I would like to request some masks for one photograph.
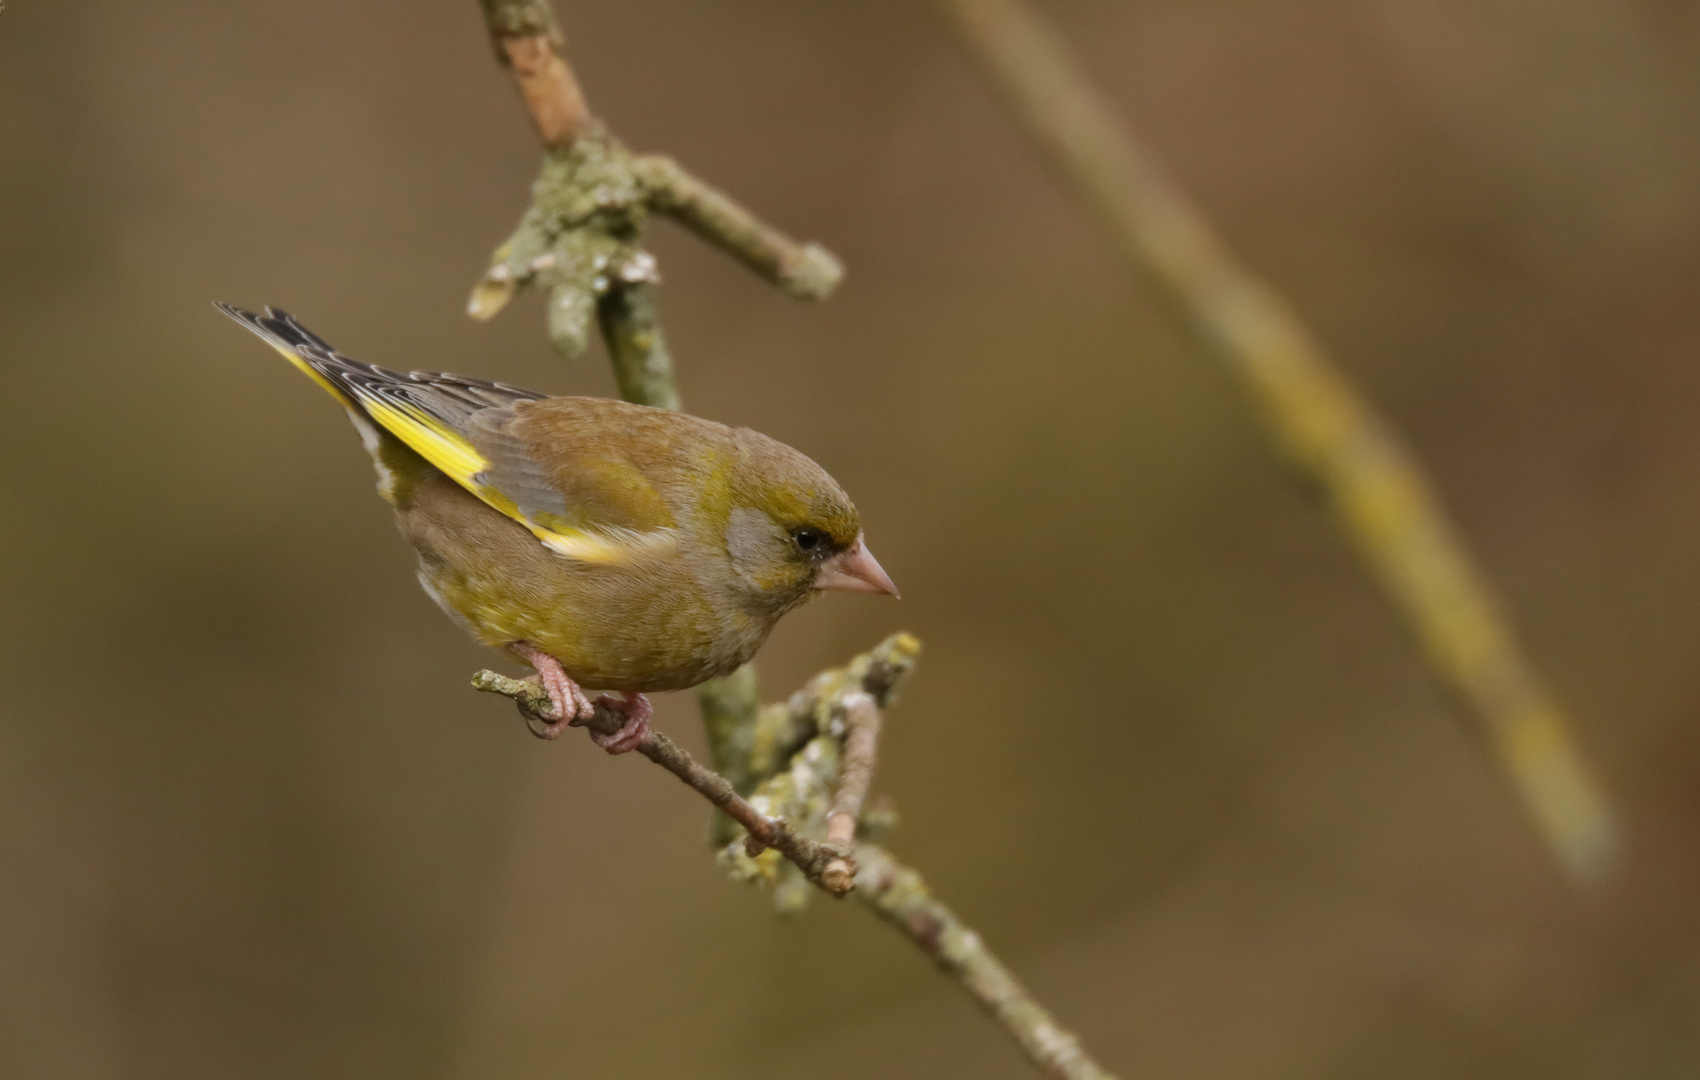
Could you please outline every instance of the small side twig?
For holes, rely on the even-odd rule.
[[[1023,0],[940,0],[1027,132],[1102,222],[1116,246],[1171,310],[1242,383],[1260,408],[1271,435],[1295,470],[1327,493],[1339,525],[1410,628],[1432,673],[1479,717],[1506,773],[1544,839],[1577,880],[1597,880],[1610,869],[1617,851],[1617,830],[1609,804],[1563,712],[1521,650],[1485,576],[1477,567],[1416,456],[1328,356],[1283,297],[1238,262],[1198,207],[1173,183],[1086,78],[1062,35]]]
[[[836,896],[842,896],[853,887],[856,864],[848,844],[823,843],[800,835],[784,820],[765,816],[739,795],[728,780],[700,763],[662,732],[653,729],[635,751],[669,771],[744,828],[748,834],[747,851],[752,857],[771,847],[799,869],[807,879]],[[485,669],[474,674],[472,688],[511,698],[528,721],[545,721],[553,709],[548,694],[537,681],[516,679]],[[621,728],[624,718],[599,705],[591,719],[577,724],[602,734],[612,734]],[[831,881],[827,880],[828,867],[836,869]]]
[[[845,736],[838,786],[832,807],[827,816],[826,844],[847,848],[855,838],[864,802],[870,787],[877,757],[877,747],[882,724],[881,711],[873,697],[864,691],[855,691],[843,698]],[[832,885],[844,884],[847,889],[855,874],[853,862],[847,859],[835,859],[823,869],[822,879]]]
[[[844,749],[839,784],[832,809],[828,816],[828,840],[846,844],[854,838],[857,823],[871,783],[877,756],[877,746],[882,724],[881,711],[872,697],[865,692],[855,692],[844,697],[845,726]]]
[[[933,894],[920,874],[877,845],[859,844],[855,850],[862,869],[857,873],[855,896],[911,940],[944,971],[958,980],[985,1011],[1005,1029],[1042,1072],[1059,1080],[1114,1080],[1113,1075],[1100,1066],[1083,1047],[1078,1037],[1058,1023],[972,929]]]
[[[765,223],[728,196],[688,172],[669,156],[649,155],[637,159],[632,163],[650,195],[650,208],[670,216],[708,242],[727,252],[760,276],[799,299],[823,299],[831,293],[845,274],[842,263],[829,251],[816,243],[799,244]]]

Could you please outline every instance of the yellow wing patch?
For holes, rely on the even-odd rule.
[[[628,560],[636,551],[668,537],[647,538],[637,534],[605,536],[553,521],[546,525],[528,518],[511,499],[479,477],[490,463],[463,434],[420,409],[372,394],[357,386],[353,390],[366,414],[451,478],[493,508],[526,526],[546,547],[560,555],[580,561],[596,563],[615,563]]]
[[[358,380],[338,380],[297,348],[311,343],[316,351],[323,343],[282,312],[268,308],[265,317],[220,303],[218,307],[270,344],[277,352],[355,414],[363,414],[492,508],[527,527],[547,548],[566,558],[593,563],[618,563],[676,542],[677,530],[585,529],[555,514],[540,515],[542,521],[529,517],[514,500],[486,481],[484,474],[490,464],[465,434],[405,398],[383,395]],[[365,431],[370,427],[362,419],[356,426]],[[380,473],[386,468],[379,458]]]
[[[488,466],[488,462],[463,435],[421,410],[371,395],[356,387],[355,392],[367,414],[431,463],[462,485],[472,489],[482,486],[475,479],[476,474]]]

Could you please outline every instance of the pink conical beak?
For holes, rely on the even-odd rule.
[[[823,590],[835,590],[889,594],[894,597],[899,596],[897,588],[867,548],[862,537],[858,537],[853,547],[833,557],[822,564],[815,581],[815,588]]]

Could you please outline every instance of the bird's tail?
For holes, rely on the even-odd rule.
[[[327,342],[304,327],[289,313],[269,306],[261,315],[220,302],[214,306],[261,338],[343,405],[378,473],[380,495],[396,506],[406,505],[418,484],[436,471],[430,463],[377,421],[365,404],[358,399],[347,377],[350,369],[367,367],[339,355]]]
[[[305,328],[292,315],[280,309],[268,307],[263,315],[220,302],[214,304],[217,308],[264,340],[295,366],[334,397],[354,414],[364,416],[365,410],[309,357],[309,352],[321,357],[333,356],[335,352],[328,342]]]
[[[465,425],[475,413],[542,398],[539,393],[503,384],[446,373],[394,371],[345,357],[283,310],[268,307],[263,315],[219,303],[217,307],[260,337],[342,404],[378,468],[381,494],[398,506],[405,504],[413,487],[434,468],[504,513],[517,514],[513,501],[489,486],[483,475],[489,464],[468,433]]]

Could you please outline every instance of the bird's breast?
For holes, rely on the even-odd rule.
[[[587,688],[644,692],[687,688],[731,671],[748,660],[765,640],[773,622],[753,615],[737,603],[729,568],[717,575],[714,565],[690,558],[691,547],[619,564],[592,564],[564,558],[549,551],[521,526],[490,509],[445,478],[398,514],[398,523],[420,556],[420,581],[431,598],[486,644],[498,647],[526,640],[560,660],[567,673]]]

